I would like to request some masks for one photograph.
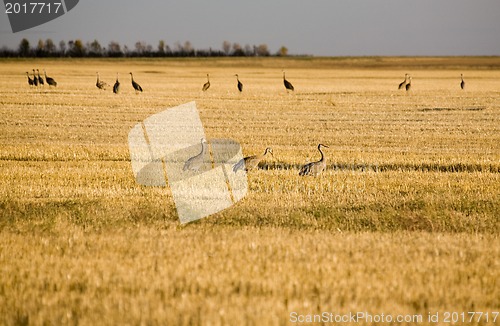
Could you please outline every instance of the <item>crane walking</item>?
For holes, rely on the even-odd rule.
[[[256,155],[245,157],[233,165],[233,170],[235,174],[238,170],[243,170],[248,171],[257,168],[261,160],[263,160],[268,153],[272,155],[273,157],[273,152],[271,148],[267,147],[263,155]]]
[[[318,176],[326,167],[326,160],[324,155],[321,149],[321,147],[329,148],[328,146],[321,144],[319,144],[317,148],[319,151],[321,155],[321,157],[319,161],[313,162],[307,164],[302,167],[299,173],[300,176],[309,175]]]

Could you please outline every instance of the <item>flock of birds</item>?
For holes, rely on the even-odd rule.
[[[273,150],[269,147],[267,147],[262,155],[254,155],[245,157],[232,166],[233,173],[236,173],[240,170],[248,171],[257,169],[260,162],[269,154],[273,155]],[[320,144],[316,147],[320,153],[321,157],[318,161],[308,163],[302,166],[299,172],[300,177],[308,175],[317,176],[321,174],[326,168],[327,163],[325,156],[321,148],[330,148],[324,144]],[[203,137],[201,140],[201,151],[196,155],[188,159],[183,166],[183,171],[199,171],[205,162],[206,152],[208,147],[207,142]]]
[[[36,87],[40,86],[44,86],[46,81],[50,88],[50,86],[56,87],[57,86],[57,82],[52,78],[47,76],[45,69],[44,70],[45,82],[44,81],[44,80],[40,75],[39,69],[36,69],[37,73],[37,76],[35,73],[35,69],[33,69],[33,77],[32,79],[27,71],[26,73],[27,77],[29,86],[36,86]]]
[[[318,161],[308,163],[301,167],[299,174],[301,176],[309,175],[316,176],[320,175],[326,168],[326,158],[321,148],[328,148],[328,146],[320,143],[317,148],[321,156]],[[241,170],[249,171],[257,168],[260,162],[269,154],[273,155],[272,149],[267,147],[262,155],[247,156],[242,159],[233,166],[234,174]],[[207,143],[205,139],[201,139],[201,152],[187,160],[183,166],[183,170],[199,171],[204,162],[204,158],[207,147]],[[28,80],[30,86],[44,86],[44,79],[41,77],[38,68],[37,71],[38,75],[35,74],[35,69],[33,69],[33,78],[26,72]],[[404,81],[398,85],[398,89],[406,89],[408,92],[411,88],[412,77],[406,73]],[[96,88],[103,90],[110,86],[105,81],[101,80],[98,71],[97,74]],[[136,94],[143,91],[142,87],[134,80],[133,73],[130,71],[131,82]],[[295,91],[293,86],[286,78],[285,73],[283,70],[283,83],[287,91]],[[44,69],[45,80],[48,85],[56,87],[57,83],[53,78],[48,77]],[[119,73],[113,86],[113,92],[116,94],[120,91]],[[239,79],[239,75],[235,74],[237,82],[237,88],[239,92],[243,92],[243,84]],[[207,81],[202,87],[202,91],[207,91],[210,87],[210,77],[207,73]],[[463,74],[461,74],[461,81],[460,85],[461,89],[465,89],[465,82],[463,78]]]
[[[40,74],[37,68],[38,75],[35,74],[35,69],[33,69],[33,77],[32,79],[27,71],[26,73],[28,80],[28,84],[31,86],[44,86],[44,81]],[[406,89],[406,91],[410,91],[412,78],[407,72],[406,72],[404,81],[398,85],[398,89]],[[97,77],[96,86],[98,89],[105,90],[109,85],[105,81],[101,80],[98,72],[96,73]],[[132,85],[136,93],[143,92],[143,88],[134,80],[132,71],[130,72]],[[285,71],[283,71],[283,81],[286,91],[294,91],[294,86],[287,80],[285,75]],[[44,68],[45,80],[49,86],[57,86],[57,82],[52,78],[47,76]],[[120,89],[119,75],[118,72],[115,83],[113,86],[113,91],[115,94],[119,93]],[[243,92],[243,84],[240,80],[238,74],[235,75],[237,82],[237,88],[239,92]],[[207,82],[202,86],[202,91],[207,91],[210,87],[210,77],[207,73]],[[461,81],[460,86],[462,90],[465,88],[465,82],[463,78],[463,74],[461,74]]]
[[[409,91],[411,88],[411,83],[412,77],[408,74],[406,72],[404,81],[399,84],[398,89],[406,89],[406,91]],[[463,78],[463,74],[461,74],[461,81],[460,86],[462,90],[465,88],[465,82]]]

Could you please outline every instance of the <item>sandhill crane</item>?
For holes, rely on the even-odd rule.
[[[239,91],[242,92],[243,90],[243,84],[240,82],[238,74],[235,74],[235,75],[237,78],[237,86]]]
[[[286,81],[285,75],[285,71],[283,71],[283,77],[284,85],[287,91],[289,90],[294,91],[294,88],[292,84],[287,80]]]
[[[208,73],[207,75],[207,82],[203,85],[202,90],[203,91],[204,91],[208,90],[210,86],[209,75]]]
[[[39,84],[42,86],[44,86],[44,81],[42,77],[40,75],[39,69],[37,69],[38,79]]]
[[[116,81],[113,87],[113,92],[116,94],[118,94],[120,86],[120,83],[118,79],[119,74],[117,73]]]
[[[205,153],[207,149],[207,143],[206,141],[203,137],[201,140],[201,152],[198,154],[188,159],[185,163],[183,167],[183,171],[189,170],[194,171],[198,171],[202,166],[205,162],[204,157],[205,159]]]
[[[267,147],[263,155],[255,155],[246,157],[242,159],[235,164],[233,166],[233,170],[235,174],[238,170],[245,170],[247,171],[252,170],[258,167],[258,165],[263,158],[269,153],[273,156],[273,152],[271,148]]]
[[[26,72],[27,78],[28,78],[28,82],[29,86],[33,86],[33,81],[30,77],[28,72]]]
[[[404,81],[399,84],[398,89],[400,89],[404,88],[407,82],[408,75],[406,72]]]
[[[136,82],[134,81],[132,72],[130,72],[131,77],[131,81],[132,85],[136,92],[137,95],[137,92],[143,92],[143,90],[141,86]]]
[[[55,87],[57,86],[57,82],[52,78],[47,76],[45,69],[44,68],[44,73],[45,79],[47,83],[49,86],[53,86]]]
[[[465,82],[463,78],[463,74],[461,74],[461,81],[460,86],[462,90],[463,90],[465,86]]]
[[[318,147],[317,147],[321,155],[321,157],[319,161],[313,162],[307,164],[302,167],[299,173],[300,176],[309,175],[317,176],[318,175],[326,168],[326,160],[322,151],[321,152],[321,147],[330,148],[327,146],[319,143]]]
[[[406,91],[409,91],[411,88],[411,82],[412,78],[413,77],[409,76],[409,80],[407,84],[405,85]]]
[[[98,72],[96,72],[97,76],[96,87],[102,90],[105,90],[107,86],[110,86],[104,81],[100,80],[100,77]]]
[[[31,70],[33,71],[33,82],[34,86],[38,86],[38,78],[37,78],[35,73],[35,69]]]

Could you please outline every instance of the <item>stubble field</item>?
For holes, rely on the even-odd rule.
[[[0,62],[0,324],[46,324],[286,325],[297,315],[367,312],[373,314],[422,315],[424,323],[429,313],[482,311],[499,312],[500,242],[500,58],[254,58],[250,59],[5,60]],[[131,167],[127,139],[129,129],[152,114],[195,100],[208,138],[231,138],[241,143],[244,155],[258,154],[271,146],[275,157],[268,157],[257,171],[248,172],[248,195],[233,207],[196,222],[180,226],[169,188],[136,185]],[[317,143],[326,144],[327,169],[319,178],[298,176],[300,165],[318,159]],[[24,72],[42,68],[59,83],[57,88],[29,88]],[[122,92],[100,91],[95,86],[95,72],[111,85],[119,71]],[[410,92],[396,89],[407,72],[413,77]],[[282,68],[297,91],[287,94],[282,82]],[[130,70],[145,92],[136,95],[130,83]],[[210,72],[211,87],[206,93],[200,90]],[[244,84],[244,92],[237,92],[235,72]],[[459,89],[461,72],[466,80],[466,90]],[[370,324],[365,319],[352,324]]]

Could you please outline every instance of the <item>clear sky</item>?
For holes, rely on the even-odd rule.
[[[97,39],[104,47],[112,40],[133,49],[136,41],[144,41],[156,49],[159,40],[164,40],[171,48],[178,42],[190,41],[195,49],[220,49],[224,40],[234,43],[256,45],[266,43],[273,54],[283,45],[288,48],[290,54],[307,54],[323,56],[402,55],[500,55],[500,0],[283,0],[253,0],[249,1],[227,0],[186,0],[182,1],[160,0],[139,1],[135,0],[81,0],[74,9],[58,19],[26,31],[13,34],[4,9],[0,14],[0,45],[16,49],[21,39],[26,38],[35,46],[39,39],[51,38],[55,42],[80,39],[85,42]]]

